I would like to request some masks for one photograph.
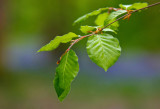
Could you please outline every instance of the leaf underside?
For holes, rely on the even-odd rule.
[[[73,50],[71,50],[65,54],[62,58],[59,65],[56,69],[56,75],[54,81],[54,86],[56,90],[58,97],[60,101],[64,101],[63,100],[68,94],[70,90],[71,84],[74,79],[77,75],[79,71],[78,57],[77,56]]]
[[[109,70],[107,69],[112,66],[118,59],[121,53],[121,47],[120,47],[118,39],[108,34],[104,34],[100,35],[94,35],[90,37],[89,38],[87,44],[87,52],[91,60],[95,63],[100,67],[102,67],[105,71]]]

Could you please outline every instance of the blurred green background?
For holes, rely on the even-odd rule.
[[[147,2],[150,4],[160,1],[158,0],[44,0],[1,0],[0,3],[0,109],[98,109],[160,109],[160,6],[153,7],[140,13],[136,13],[132,15],[130,21],[125,20],[121,20],[118,34],[114,36],[119,39],[122,49],[122,54],[117,63],[106,72],[91,62],[87,55],[85,47],[86,39],[78,43],[72,48],[76,51],[79,58],[80,68],[80,72],[72,85],[72,89],[69,95],[62,104],[59,102],[52,83],[56,66],[56,62],[67,47],[64,43],[53,52],[45,52],[36,54],[36,51],[51,40],[56,36],[65,34],[71,31],[80,34],[79,27],[81,25],[72,26],[73,21],[79,17],[87,13],[102,7],[118,7],[118,4],[129,4],[137,2]],[[88,22],[93,21],[90,18]]]

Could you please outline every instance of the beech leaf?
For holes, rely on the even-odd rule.
[[[61,43],[66,43],[71,41],[73,37],[74,38],[79,36],[74,33],[70,32],[69,33],[62,36],[57,36],[53,39],[55,40],[51,40],[50,43],[49,43],[41,48],[39,48],[41,49],[37,51],[39,52],[46,51],[50,51],[56,49],[59,45]]]
[[[92,16],[95,16],[99,14],[103,11],[107,10],[108,8],[109,7],[105,8],[101,8],[90,13],[86,14],[85,15],[80,17],[76,20],[74,21],[73,25],[74,25],[82,21],[83,21]]]
[[[64,101],[63,100],[68,94],[69,93],[72,81],[74,80],[77,75],[79,71],[78,57],[77,56],[73,50],[71,50],[67,52],[62,58],[59,65],[56,69],[56,75],[54,81],[54,86],[57,93],[58,97],[60,101]]]
[[[112,35],[106,34],[102,34],[100,35],[94,35],[90,37],[89,38],[87,44],[87,51],[88,55],[92,61],[98,65],[98,66],[103,68],[106,72],[110,66],[111,67],[118,59],[121,53],[121,47],[120,47],[118,39],[113,37]]]

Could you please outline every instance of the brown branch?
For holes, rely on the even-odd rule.
[[[160,2],[157,2],[157,3],[149,5],[149,6],[139,9],[132,11],[119,18],[107,25],[100,29],[99,32],[100,32],[107,27],[120,20],[126,17],[131,14],[139,11],[147,8],[155,6],[160,4]],[[82,36],[79,38],[73,41],[69,47],[66,51],[65,53],[69,51],[72,47],[72,46],[78,42],[86,37],[87,37],[97,34],[97,32],[94,32],[88,35]]]
[[[132,11],[129,13],[128,13],[121,17],[117,19],[109,24],[102,28],[102,30],[114,23],[118,21],[131,14],[139,11],[153,6],[160,4],[160,2],[157,2],[157,3],[149,5],[149,6],[136,10]]]

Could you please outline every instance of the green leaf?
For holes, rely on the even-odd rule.
[[[77,75],[79,71],[78,57],[77,56],[73,50],[71,50],[67,52],[62,58],[59,65],[56,69],[56,75],[59,75],[55,77],[54,81],[54,85],[58,96],[60,101],[64,101],[63,100],[68,94],[69,93],[72,81],[74,80]]]
[[[53,81],[56,92],[58,97],[61,102],[62,102],[69,93],[70,91],[70,87],[64,88],[59,87],[59,77],[57,73],[55,75],[54,81]]]
[[[120,6],[119,4],[120,8],[128,10],[135,10],[143,8],[148,6],[148,3],[135,3],[131,5],[126,5],[120,4]]]
[[[90,37],[89,38],[87,44],[87,52],[91,60],[95,63],[100,67],[102,67],[105,71],[109,70],[107,69],[112,66],[118,59],[121,53],[121,47],[120,47],[118,39],[108,34],[104,34],[100,35],[94,35]]]
[[[113,30],[118,30],[119,24],[118,20],[117,22],[115,22],[106,28],[109,28]],[[109,24],[116,20],[117,19],[112,19],[114,20],[111,20],[107,23]],[[106,23],[106,25],[107,25],[107,24]]]
[[[101,31],[108,32],[112,32],[116,34],[117,34],[117,32],[109,28],[106,28]]]
[[[95,29],[95,27],[91,26],[81,26],[80,30],[84,33],[87,34],[89,30],[90,31],[91,31]]]
[[[109,24],[115,20],[116,20],[117,17],[127,12],[126,10],[117,10],[119,11],[112,12],[105,21],[104,23],[105,25]],[[116,22],[109,26],[109,28],[114,29],[112,30],[117,30],[119,26],[118,20],[117,22]]]
[[[98,15],[97,19],[95,21],[96,25],[104,27],[102,26],[104,26],[104,22],[107,18],[108,17],[108,13],[105,13]]]
[[[103,11],[107,10],[109,8],[101,8],[99,9],[94,11],[90,13],[86,14],[83,16],[77,19],[73,24],[74,25],[82,21],[83,21],[92,16],[95,16],[99,14]]]
[[[135,10],[143,8],[148,6],[148,3],[134,3],[133,5],[127,8],[128,10],[137,9]]]
[[[61,43],[66,43],[71,41],[73,37],[74,38],[79,36],[74,33],[71,32],[62,36],[58,36],[54,38],[56,39],[49,41],[51,42],[41,48],[38,52],[45,51],[50,51],[56,49],[59,45]]]
[[[108,21],[112,20],[125,13],[127,13],[127,11],[125,10],[119,10],[114,12],[113,12],[108,16],[109,17],[105,20]]]
[[[133,5],[127,5],[119,4],[119,7],[122,9],[127,10],[128,6],[129,7]]]

